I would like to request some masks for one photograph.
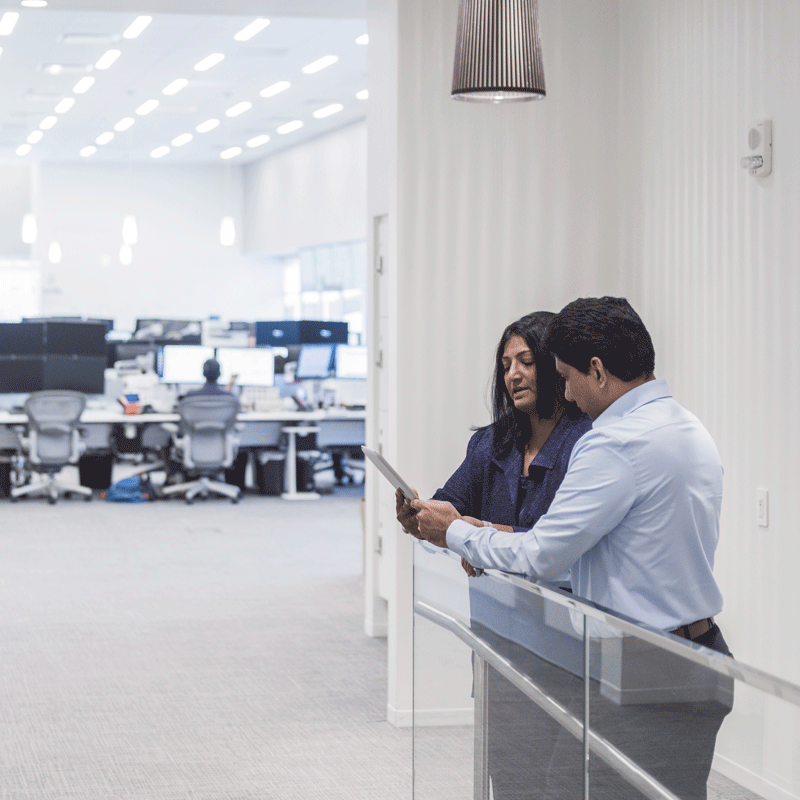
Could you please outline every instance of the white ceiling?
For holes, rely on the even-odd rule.
[[[147,7],[154,20],[137,39],[124,39],[120,35],[137,16],[143,4],[124,0],[50,0],[48,8],[36,9],[7,5],[0,10],[17,10],[21,15],[12,33],[0,39],[0,160],[22,164],[40,161],[153,161],[150,152],[163,145],[172,147],[159,163],[223,163],[220,153],[230,147],[240,146],[244,152],[227,163],[247,163],[364,118],[368,101],[356,99],[356,93],[367,88],[367,48],[354,40],[366,32],[366,20],[351,15],[364,12],[364,0],[201,0],[151,0]],[[27,155],[16,155],[17,149],[48,115],[59,118]],[[233,36],[259,15],[270,19],[270,24],[247,42],[236,42]],[[326,55],[339,56],[335,64],[314,74],[303,74],[302,67]],[[105,71],[93,68],[98,59],[111,47],[122,52],[117,61]],[[225,60],[203,73],[192,67],[210,53],[224,53]],[[261,98],[260,90],[278,81],[290,81],[291,88],[271,98]],[[314,119],[314,110],[339,102],[344,110],[324,119]],[[178,77],[190,83],[174,96],[164,96],[162,89]],[[84,74],[97,80],[85,94],[74,94],[73,87]],[[241,101],[251,102],[253,108],[231,119],[224,112]],[[275,128],[291,120],[303,121],[302,129],[280,136]],[[77,101],[70,110],[57,115],[53,110],[60,99],[72,96]],[[148,99],[159,99],[159,107],[144,117],[135,110]],[[105,35],[107,40],[70,44],[75,34]],[[196,126],[209,119],[220,119],[220,125],[208,133],[196,133]],[[245,142],[263,133],[271,136],[269,143],[250,149]],[[125,117],[134,117],[135,125],[123,132],[115,132],[114,125]],[[173,138],[190,132],[194,139],[181,147],[171,145]],[[106,131],[116,134],[110,144],[96,145],[95,139]],[[61,74],[53,76],[43,69],[49,64],[66,65]],[[89,144],[98,147],[95,154],[84,158],[78,153]],[[263,12],[289,10],[294,16],[277,16]],[[313,17],[323,9],[328,18]],[[201,13],[184,13],[188,7]]]

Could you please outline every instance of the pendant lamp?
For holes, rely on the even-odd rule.
[[[538,22],[538,0],[460,0],[452,90],[452,98],[463,101],[500,103],[543,99],[546,94]]]

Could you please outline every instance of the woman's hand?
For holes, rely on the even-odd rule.
[[[396,489],[396,513],[398,522],[400,523],[405,533],[409,533],[415,537],[420,538],[418,523],[415,510],[411,508],[410,503],[405,497],[401,489]]]

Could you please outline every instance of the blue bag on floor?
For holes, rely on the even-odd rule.
[[[119,481],[111,486],[105,494],[105,500],[109,502],[125,502],[136,503],[155,499],[155,492],[148,476],[144,474],[138,474]]]

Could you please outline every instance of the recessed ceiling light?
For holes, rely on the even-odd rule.
[[[205,71],[219,63],[225,58],[224,54],[218,53],[214,53],[201,60],[193,67],[197,71]]]
[[[3,48],[1,46],[0,49],[0,55],[2,55]]]
[[[369,90],[368,92],[367,88],[356,93],[356,98],[360,100],[367,100],[369,97]]]
[[[72,108],[75,103],[75,99],[71,97],[61,99],[54,109],[56,113],[64,113]]]
[[[91,156],[97,152],[97,148],[92,145],[84,147],[80,152],[81,157],[87,157]]]
[[[343,109],[343,105],[338,103],[328,105],[313,112],[312,116],[318,119],[321,119],[342,111]]]
[[[224,159],[229,159],[239,155],[243,152],[241,147],[232,147],[225,150],[220,153],[220,157]]]
[[[11,34],[19,17],[19,13],[7,11],[2,16],[0,19],[0,35],[6,36]]]
[[[108,69],[119,57],[121,55],[121,51],[116,49],[109,49],[95,64],[95,68],[102,70]]]
[[[112,44],[119,40],[119,34],[76,33],[67,33],[62,36],[60,40],[62,44],[77,45],[93,45]]]
[[[179,147],[184,145],[193,140],[193,135],[190,133],[185,133],[178,136],[172,140],[171,144],[174,146]]]
[[[367,45],[369,42],[369,35],[365,33],[365,34],[362,35],[356,38],[355,42],[360,45]]]
[[[260,91],[260,96],[267,98],[277,95],[279,93],[284,91],[290,87],[290,82],[286,81],[279,81]]]
[[[261,18],[253,21],[233,36],[236,41],[247,41],[270,24],[270,20],[265,18]]]
[[[338,61],[338,56],[330,55],[319,59],[309,64],[302,68],[302,72],[306,74],[313,74],[329,66]]]
[[[48,4],[47,0],[22,0],[20,4],[24,7],[33,8],[42,8],[47,6]]]
[[[35,130],[30,133],[27,138],[27,142],[30,144],[36,144],[42,139],[44,134],[42,130]]]
[[[220,121],[216,119],[210,119],[198,125],[195,130],[200,133],[204,133],[214,129],[220,125]]]
[[[252,103],[248,101],[243,101],[226,110],[225,114],[229,117],[234,117],[239,115],[252,108]]]
[[[186,79],[180,78],[173,81],[165,87],[162,91],[164,95],[172,96],[176,94],[188,85],[188,80]]]
[[[296,130],[302,127],[304,123],[299,120],[295,120],[284,124],[280,126],[276,129],[279,134],[287,134]]]
[[[170,151],[170,147],[165,145],[159,147],[150,152],[151,157],[156,158],[160,158],[169,153]]]
[[[50,64],[45,64],[40,67],[41,71],[51,75],[59,75],[67,73],[86,73],[92,69],[91,65],[70,63],[48,63]]]
[[[52,116],[47,116],[40,122],[39,127],[43,130],[48,130],[52,128],[58,121],[58,117]]]
[[[156,99],[151,99],[140,105],[137,109],[135,113],[139,115],[146,115],[152,112],[156,108],[157,108],[160,102]]]
[[[150,23],[152,20],[152,16],[138,16],[134,21],[122,34],[123,38],[130,39],[137,38]]]
[[[80,79],[77,84],[73,88],[73,92],[77,94],[81,94],[85,92],[95,84],[95,77],[87,76]]]
[[[263,145],[270,141],[270,137],[265,134],[249,139],[246,143],[247,147],[254,148]]]
[[[114,125],[114,129],[119,132],[125,131],[135,124],[135,119],[130,117],[124,118]]]
[[[31,152],[32,146],[26,143],[19,146],[15,151],[17,155],[22,156],[26,155]]]
[[[105,132],[96,138],[95,142],[100,145],[104,145],[108,143],[114,139],[114,133],[109,131],[110,132]]]

